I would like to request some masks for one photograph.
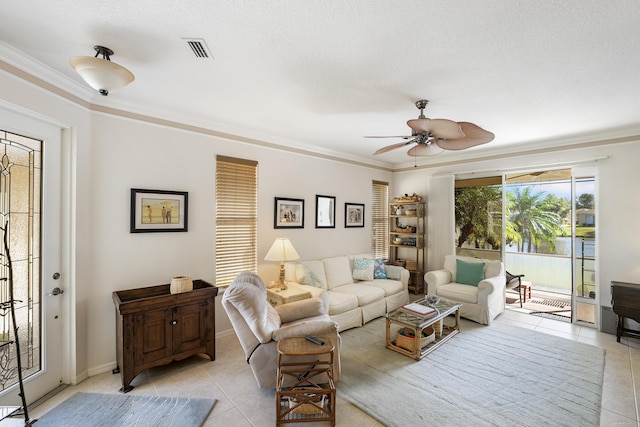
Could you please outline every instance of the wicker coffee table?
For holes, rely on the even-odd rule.
[[[459,310],[462,304],[455,302],[442,299],[436,305],[429,305],[423,298],[414,302],[424,305],[436,308],[439,314],[427,319],[420,318],[404,312],[399,309],[394,310],[386,315],[386,347],[400,353],[418,360],[422,358],[450,339],[460,331],[459,323],[460,315]],[[403,347],[397,344],[397,337],[391,338],[391,324],[398,325],[402,328],[408,328],[413,332],[413,336],[419,339],[413,338],[413,346],[407,346]],[[421,339],[422,331],[431,326],[434,329],[435,339],[425,345],[421,345]],[[444,319],[450,315],[454,317],[455,321],[453,325],[448,325],[444,323]]]

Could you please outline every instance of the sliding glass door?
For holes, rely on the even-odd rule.
[[[507,295],[507,305],[519,310],[522,301],[522,310],[537,315],[561,320],[597,324],[596,313],[597,280],[596,265],[595,214],[596,210],[595,175],[592,170],[576,169],[548,170],[506,174],[501,176],[455,181],[456,254],[489,259],[502,259],[509,273],[525,275],[523,279],[532,283],[533,294],[524,302],[518,293]]]

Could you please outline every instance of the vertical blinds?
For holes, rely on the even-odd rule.
[[[247,271],[257,273],[257,162],[253,161],[223,156],[217,156],[216,163],[216,250],[215,254],[216,270],[216,286],[228,286],[240,272]]]
[[[374,180],[372,183],[372,255],[376,258],[381,258],[388,259],[389,253],[389,237],[388,204],[389,197],[388,192],[388,183]]]

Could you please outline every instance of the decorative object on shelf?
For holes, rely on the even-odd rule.
[[[159,190],[139,189],[131,188],[131,206],[130,233],[157,232],[184,232],[188,231],[188,192]]]
[[[280,261],[280,268],[278,285],[283,289],[287,289],[284,278],[285,272],[284,262],[298,260],[300,257],[296,250],[288,238],[277,238],[274,242],[264,258],[267,261]]]
[[[335,228],[335,202],[336,198],[334,196],[330,196],[316,195],[316,228]]]
[[[90,86],[98,91],[101,95],[106,96],[112,91],[119,90],[135,80],[135,76],[127,69],[111,61],[110,56],[114,55],[113,50],[103,46],[97,45],[93,47],[96,52],[95,57],[85,56],[72,57],[69,62],[74,69]],[[102,54],[102,58],[97,57]]]
[[[274,208],[274,229],[287,228],[304,228],[304,199],[296,199],[275,197]]]
[[[397,245],[401,245],[405,242],[404,241],[402,238],[396,238],[393,240],[393,244]]]
[[[345,203],[345,228],[358,227],[364,227],[364,221],[365,205],[357,203]]]
[[[400,233],[414,233],[416,232],[416,228],[415,226],[411,226],[399,224],[396,227],[396,228],[395,232]]]
[[[423,198],[415,193],[411,195],[406,194],[399,196],[394,196],[393,200],[395,200],[399,203],[403,203],[420,202]]]
[[[193,283],[191,277],[187,275],[183,276],[176,276],[171,279],[170,288],[170,294],[174,294],[192,291],[193,289]]]

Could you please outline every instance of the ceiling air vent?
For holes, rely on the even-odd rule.
[[[192,52],[197,58],[205,59],[209,58],[213,59],[213,57],[209,51],[205,41],[202,39],[182,39],[185,41]]]

